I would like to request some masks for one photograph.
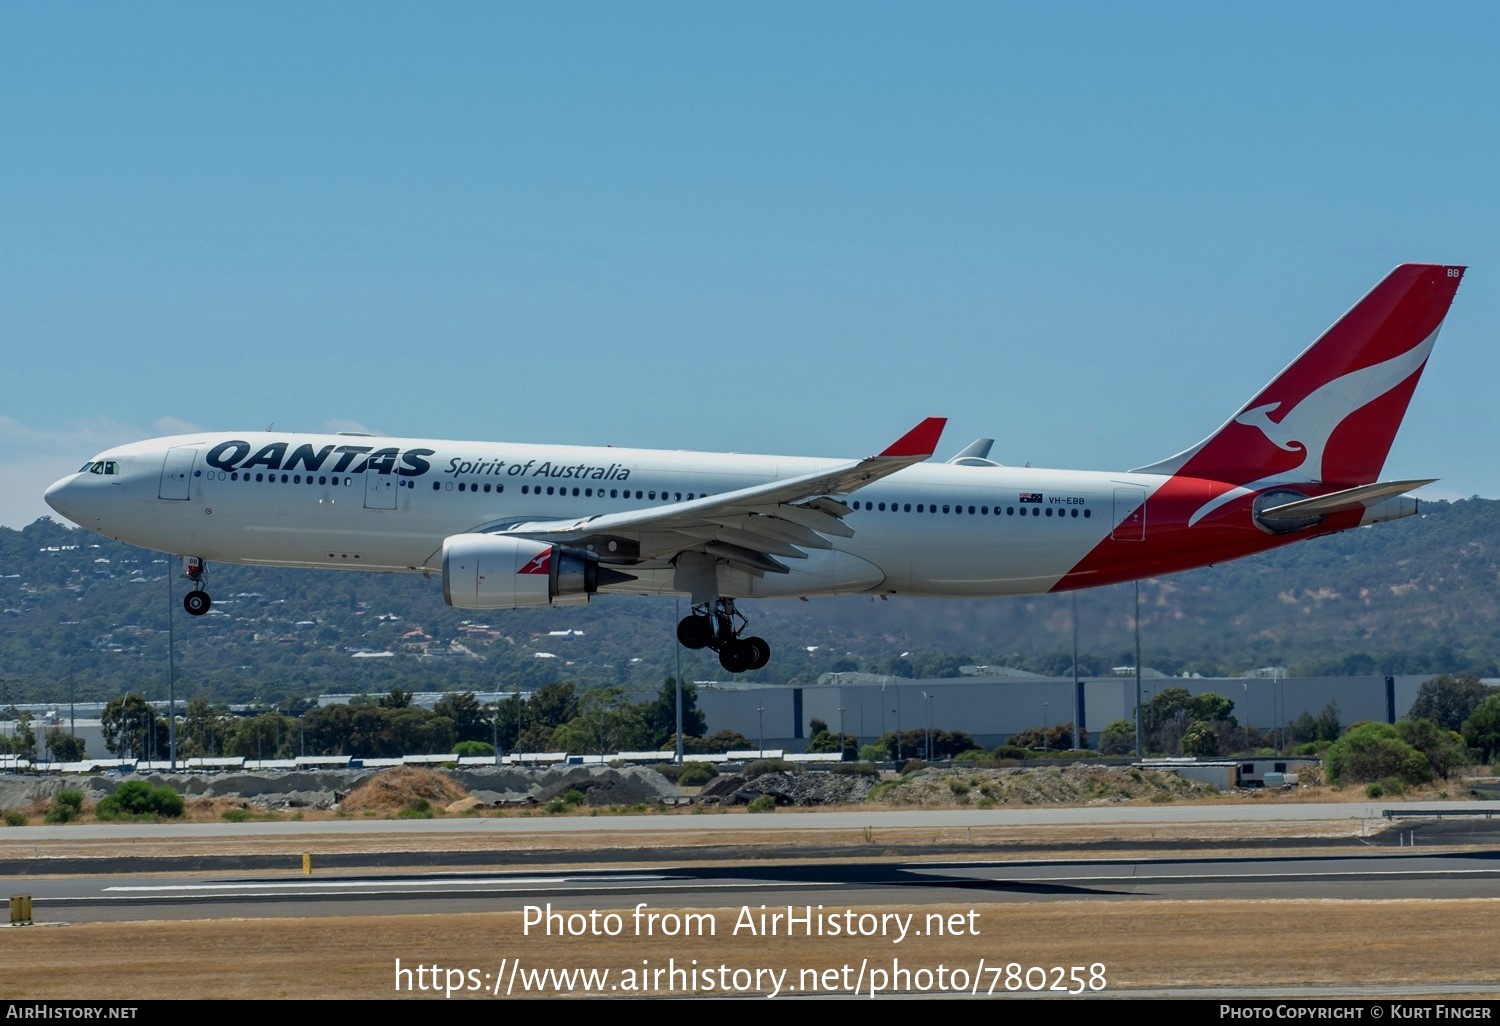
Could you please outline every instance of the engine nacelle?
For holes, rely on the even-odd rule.
[[[469,609],[496,609],[547,606],[555,600],[585,601],[601,584],[632,579],[628,576],[599,566],[597,560],[584,553],[567,550],[552,544],[529,539],[488,534],[464,534],[447,537],[443,543],[442,573],[445,602],[454,607]]]

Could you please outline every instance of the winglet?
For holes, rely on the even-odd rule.
[[[938,417],[928,417],[879,454],[879,458],[906,458],[917,457],[926,458],[934,453],[946,424],[946,418]]]

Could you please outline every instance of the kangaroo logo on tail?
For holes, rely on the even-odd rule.
[[[1189,516],[1190,526],[1229,502],[1274,484],[1309,483],[1360,485],[1377,481],[1392,441],[1464,273],[1461,266],[1407,264],[1397,268],[1215,433],[1184,453],[1136,471],[1222,482],[1232,486]]]

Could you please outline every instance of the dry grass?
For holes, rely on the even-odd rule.
[[[353,815],[373,814],[386,817],[393,816],[422,802],[441,809],[470,798],[468,791],[446,774],[418,767],[393,767],[366,779],[339,804],[343,811]]]
[[[548,938],[525,932],[521,913],[91,924],[67,928],[23,927],[6,935],[0,995],[15,998],[258,998],[331,999],[434,996],[432,991],[397,992],[396,964],[499,973],[506,958],[530,968],[608,968],[614,973],[687,964],[790,970],[787,981],[796,984],[799,970],[903,966],[910,970],[1016,963],[1046,967],[1104,963],[1109,992],[1175,988],[1263,988],[1271,995],[1302,988],[1331,988],[1351,997],[1368,996],[1372,987],[1406,986],[1427,994],[1455,986],[1467,997],[1500,997],[1500,965],[1492,955],[1500,941],[1500,904],[1495,901],[1419,901],[1066,902],[880,907],[868,911],[903,913],[976,913],[978,937],[912,937],[900,944],[877,938],[762,938],[733,934],[739,908],[714,910],[715,936],[686,939],[623,937]]]

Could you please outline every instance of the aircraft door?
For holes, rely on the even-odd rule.
[[[365,509],[393,510],[397,508],[396,495],[397,482],[401,479],[391,473],[381,473],[374,469],[367,469],[364,474],[365,482]]]
[[[1115,526],[1111,533],[1111,539],[1123,541],[1140,541],[1144,539],[1145,529],[1145,511],[1146,489],[1137,487],[1119,487],[1114,490],[1114,518]]]
[[[184,446],[170,448],[165,457],[159,488],[159,498],[166,500],[178,500],[185,501],[190,499],[190,486],[192,470],[197,453],[197,448]]]

